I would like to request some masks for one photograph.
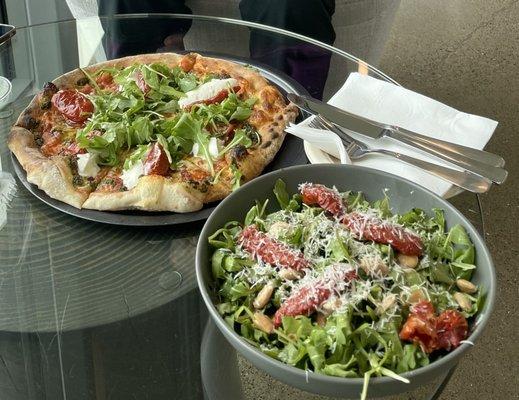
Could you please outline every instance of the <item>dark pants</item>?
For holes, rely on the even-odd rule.
[[[331,53],[316,46],[291,38],[256,29],[251,29],[250,44],[250,54],[252,59],[272,66],[288,74],[301,83],[315,98],[321,98],[329,69]],[[335,8],[335,0],[241,0],[239,7],[242,19],[280,28],[307,36],[329,44],[334,44],[335,34],[331,21]],[[182,38],[192,24],[190,20],[173,20],[169,19],[148,21],[144,18],[138,20],[126,19],[108,20],[104,25],[109,37],[106,46],[110,57],[114,58],[132,54],[155,52],[164,45],[164,38],[177,38],[175,49],[183,49]],[[185,5],[185,0],[99,0],[99,15],[142,13],[178,13],[191,14],[191,10]]]
[[[164,47],[164,41],[166,37],[176,36],[180,37],[179,42],[183,50],[182,38],[189,29],[192,21],[188,19],[182,20],[156,17],[151,20],[145,17],[141,18],[129,18],[101,19],[106,35],[105,47],[109,58],[115,58],[138,54],[155,53],[160,48]],[[173,13],[192,14],[191,10],[184,4],[185,0],[98,0],[99,16],[112,16],[116,14],[127,14],[148,13],[152,14],[163,13]]]
[[[250,48],[251,58],[270,65],[286,73],[304,86],[312,96],[321,99],[329,68],[331,55],[329,51],[299,40],[276,34],[272,34],[256,29],[251,30]],[[242,19],[280,28],[307,36],[332,45],[336,37],[331,21],[335,6],[335,0],[243,0],[239,3]]]

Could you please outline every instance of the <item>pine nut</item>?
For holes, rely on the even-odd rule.
[[[466,293],[472,294],[477,292],[477,288],[474,284],[467,280],[463,279],[457,279],[456,282],[457,287],[463,292]]]
[[[460,292],[456,292],[453,296],[456,301],[459,305],[463,311],[469,312],[472,308],[472,303],[466,294]]]
[[[254,313],[253,322],[254,326],[260,330],[268,334],[272,333],[274,329],[274,326],[270,318],[262,313],[258,311]]]
[[[301,274],[297,271],[294,270],[290,268],[282,268],[279,272],[278,274],[281,279],[286,280],[292,280],[299,279],[301,278]]]
[[[274,284],[271,282],[269,282],[261,289],[253,302],[253,306],[257,309],[260,309],[264,307],[269,301],[271,297],[274,290]]]

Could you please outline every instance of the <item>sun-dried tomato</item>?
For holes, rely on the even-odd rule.
[[[353,212],[346,215],[343,220],[344,225],[356,236],[361,240],[368,240],[383,244],[389,244],[402,254],[409,255],[421,256],[423,251],[423,244],[421,239],[418,235],[403,227],[370,215],[363,214],[358,212]]]
[[[71,155],[82,154],[86,153],[86,150],[82,148],[80,148],[78,144],[76,142],[72,142],[65,146],[61,152],[61,154],[69,154]]]
[[[341,217],[345,213],[345,208],[341,197],[338,192],[323,185],[317,184],[304,184],[301,188],[301,193],[303,202],[308,205],[317,205],[337,217]]]
[[[151,88],[145,81],[141,72],[137,70],[136,75],[136,83],[139,88],[143,93],[145,95],[147,95],[151,89]]]
[[[264,262],[284,268],[290,268],[296,270],[301,270],[310,266],[309,262],[300,251],[292,249],[284,243],[278,240],[272,238],[263,232],[259,231],[255,225],[250,225],[245,228],[239,236],[238,241],[247,252]]]
[[[316,283],[312,286],[307,286],[303,287],[289,296],[281,305],[274,315],[273,322],[276,327],[281,325],[283,316],[295,316],[302,315],[309,316],[321,305],[329,298],[332,293],[329,283],[323,280]],[[338,279],[348,282],[357,278],[357,273],[353,270],[346,272]]]
[[[151,147],[144,162],[144,175],[167,175],[170,165],[168,158],[164,149],[159,143],[155,142]]]
[[[55,155],[60,153],[62,149],[62,140],[61,133],[55,130],[51,130],[43,133],[42,137],[43,141],[43,145],[41,146],[41,150],[44,155],[48,156]]]
[[[468,334],[468,323],[464,316],[456,310],[446,310],[438,316],[436,321],[437,341],[437,346],[448,351],[459,346],[460,342],[466,338]]]
[[[113,77],[110,73],[106,72],[102,72],[96,79],[96,82],[99,87],[99,88],[113,92],[117,91],[118,87],[116,83],[114,82]]]
[[[437,347],[437,336],[435,319],[434,308],[432,304],[428,301],[423,301],[411,307],[411,312],[401,330],[399,335],[402,340],[410,341],[419,344],[423,351],[427,353],[433,352]]]
[[[65,90],[61,90],[52,96],[52,103],[56,108],[65,118],[68,121],[79,124],[83,122],[93,114],[94,107],[91,101],[81,93],[75,90]]]
[[[464,316],[455,310],[447,310],[435,317],[434,306],[428,301],[423,301],[411,307],[411,312],[401,330],[399,335],[402,340],[410,341],[419,344],[423,351],[427,353],[442,349],[449,351],[459,346],[460,342],[466,338],[468,333],[468,323]]]

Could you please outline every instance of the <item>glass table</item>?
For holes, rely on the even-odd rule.
[[[18,182],[11,196],[0,197],[0,396],[4,399],[232,399],[251,398],[267,384],[254,381],[255,370],[237,356],[210,321],[196,287],[194,258],[197,236],[204,221],[166,227],[124,227],[86,221],[63,213],[39,201]],[[16,29],[16,34],[0,46],[1,72],[11,83],[11,96],[0,105],[1,194],[14,178],[12,159],[6,145],[7,133],[20,112],[44,83],[71,69],[124,55],[168,51],[194,51],[220,55],[271,67],[289,76],[315,96],[328,99],[343,83],[349,72],[358,71],[387,81],[393,81],[381,72],[341,50],[300,35],[244,21],[189,15],[131,15],[110,18],[75,20]],[[480,230],[484,230],[478,196],[465,193],[451,200]],[[417,398],[436,399],[450,376],[446,370],[446,378],[425,389]],[[307,163],[302,147],[293,163]]]

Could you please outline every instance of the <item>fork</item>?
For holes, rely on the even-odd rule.
[[[484,193],[490,189],[492,182],[489,180],[480,176],[469,172],[465,170],[461,171],[449,168],[400,153],[383,149],[372,148],[368,147],[365,143],[354,138],[322,116],[317,116],[310,121],[309,126],[313,128],[329,130],[337,134],[342,141],[351,160],[357,160],[369,154],[381,154],[394,157],[406,163],[420,168],[449,182],[466,190],[476,193]]]

